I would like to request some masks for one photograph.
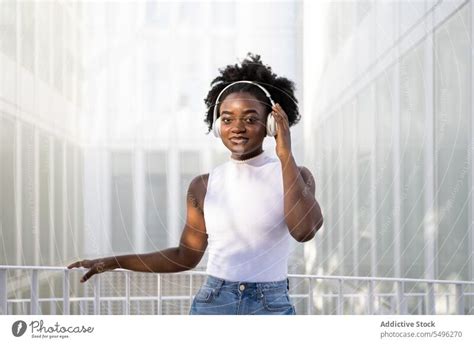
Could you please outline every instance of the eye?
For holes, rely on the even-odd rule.
[[[228,118],[222,118],[222,122],[225,124],[228,124],[232,121]]]
[[[246,119],[246,122],[251,124],[256,122],[257,120],[257,119],[253,117],[250,117]]]

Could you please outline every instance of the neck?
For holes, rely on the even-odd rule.
[[[250,159],[263,153],[263,149],[261,148],[256,151],[245,154],[242,154],[238,155],[234,153],[231,156],[232,159],[242,161]]]

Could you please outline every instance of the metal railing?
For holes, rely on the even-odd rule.
[[[290,282],[290,297],[297,307],[297,314],[469,314],[474,314],[474,281],[411,279],[315,275],[289,274]],[[202,271],[190,271],[173,274],[159,274],[141,273],[120,269],[107,272],[124,275],[125,296],[101,295],[101,281],[106,274],[98,274],[85,284],[74,283],[75,290],[82,290],[92,284],[92,295],[78,296],[71,296],[71,274],[75,274],[75,282],[88,269],[77,269],[69,270],[63,267],[19,266],[0,266],[0,314],[14,314],[13,305],[23,305],[23,313],[35,315],[42,313],[40,306],[46,303],[62,304],[62,314],[71,314],[71,305],[79,305],[79,314],[88,314],[86,305],[93,305],[91,314],[101,314],[101,304],[106,303],[110,306],[114,302],[119,302],[123,306],[120,314],[131,315],[131,305],[140,301],[153,302],[153,314],[163,314],[163,302],[191,302],[195,291],[200,285],[194,283],[198,275],[202,279],[206,274]],[[39,273],[60,273],[62,282],[62,297],[40,297],[40,284]],[[140,274],[152,275],[156,280],[156,295],[131,296],[131,275]],[[185,276],[189,281],[189,293],[182,295],[163,295],[163,278],[172,275]],[[9,294],[16,294],[19,285],[22,290],[29,289],[29,297],[9,297]],[[381,283],[390,284],[392,290],[388,292],[378,292],[377,284]],[[454,292],[437,291],[436,289],[454,289]],[[358,310],[354,310],[354,304],[358,303]],[[445,306],[444,313],[440,308],[441,304]],[[407,285],[416,285],[409,290]],[[408,299],[413,300],[408,308]],[[49,279],[44,278],[46,284]],[[363,287],[356,285],[362,283]]]

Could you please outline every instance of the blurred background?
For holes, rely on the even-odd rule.
[[[240,62],[249,51],[259,55],[278,74],[294,80],[303,120],[292,129],[292,144],[297,163],[309,167],[316,179],[316,195],[326,220],[314,239],[304,244],[294,242],[288,272],[298,274],[434,279],[473,281],[474,269],[472,254],[474,250],[472,186],[473,117],[472,20],[474,10],[471,0],[369,1],[47,1],[24,1],[0,0],[0,265],[33,266],[65,266],[75,260],[113,255],[150,252],[177,245],[185,219],[185,193],[192,178],[230,159],[222,142],[207,134],[204,99],[219,68]],[[314,301],[297,305],[298,309],[314,308],[315,313],[335,314],[337,306],[332,298],[318,298],[334,286],[320,286],[310,296]],[[31,280],[26,273],[8,273],[8,297],[29,297]],[[62,279],[43,273],[39,278],[39,296],[52,297],[62,291]],[[367,305],[356,296],[368,290],[355,283],[347,286],[357,298],[342,306],[360,314]],[[126,286],[112,273],[101,283],[102,294],[121,293]],[[155,293],[156,281],[142,274],[135,293]],[[436,298],[437,309],[454,314],[459,298]],[[178,276],[170,276],[162,287],[172,293],[184,286]],[[427,305],[415,298],[407,303],[408,313],[427,312]],[[162,306],[171,314],[186,312],[187,300]],[[40,307],[42,313],[62,313],[62,305],[52,301]],[[87,295],[89,286],[78,285],[79,273],[71,286],[75,294]],[[122,305],[104,304],[105,312],[122,313]],[[22,303],[11,304],[11,313],[27,313]],[[393,291],[393,285],[381,283],[375,286],[380,293]],[[463,305],[465,314],[474,312],[472,297]],[[274,154],[274,142],[267,137],[264,149]],[[135,313],[154,312],[145,301]],[[406,288],[412,293],[425,290],[417,283]],[[454,286],[440,286],[438,291],[454,292]],[[78,303],[76,313],[93,306]],[[205,270],[207,254],[196,269]],[[376,308],[383,314],[383,301]]]

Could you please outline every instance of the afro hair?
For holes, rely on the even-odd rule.
[[[208,127],[208,133],[212,130],[214,106],[219,106],[216,102],[218,95],[225,87],[234,82],[244,80],[252,81],[264,87],[270,94],[275,103],[279,103],[287,114],[290,126],[296,124],[300,119],[297,100],[294,96],[295,87],[294,82],[284,77],[280,77],[273,73],[271,67],[263,64],[259,55],[255,55],[248,53],[246,58],[239,64],[228,65],[224,68],[219,69],[220,75],[215,78],[211,83],[211,89],[204,100],[207,107],[207,111],[204,121]],[[247,92],[253,95],[259,100],[266,104],[268,113],[272,111],[270,102],[263,92],[256,86],[251,84],[241,83],[229,87],[222,95],[219,100],[219,104],[224,100],[227,95],[236,92]],[[219,116],[219,107],[218,109],[218,118]]]

